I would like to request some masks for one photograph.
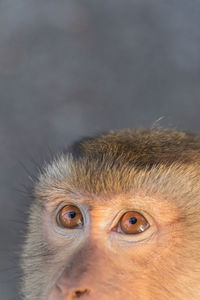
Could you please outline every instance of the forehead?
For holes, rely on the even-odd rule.
[[[101,202],[106,206],[109,202],[112,206],[116,203],[130,204],[135,202],[137,197],[137,203],[141,202],[145,203],[149,201],[156,204],[157,200],[152,202],[152,194],[154,199],[167,199],[171,202],[177,203],[180,206],[185,206],[189,207],[190,203],[190,199],[193,199],[193,206],[198,199],[199,191],[199,185],[198,180],[199,176],[193,166],[187,168],[174,164],[167,168],[162,165],[153,167],[149,170],[136,170],[132,167],[128,174],[125,165],[122,173],[120,169],[111,168],[107,171],[99,169],[96,172],[96,168],[88,170],[85,165],[76,165],[70,157],[65,156],[60,158],[55,163],[48,166],[46,173],[42,174],[40,179],[35,189],[36,198],[45,202],[52,202],[52,206],[57,202],[75,200],[78,202],[92,204]]]
[[[135,178],[147,176],[149,170],[162,168],[168,169],[173,165],[177,165],[187,167],[194,163],[200,163],[200,144],[199,139],[191,135],[181,132],[165,130],[124,130],[120,131],[112,131],[99,136],[81,139],[73,144],[44,169],[43,175],[40,180],[47,180],[56,182],[65,180],[70,184],[91,193],[108,192],[122,192],[132,188]]]

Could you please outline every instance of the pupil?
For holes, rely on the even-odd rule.
[[[130,225],[131,224],[135,224],[137,222],[137,218],[135,217],[131,217],[129,220]]]
[[[68,214],[68,215],[70,218],[74,218],[76,216],[76,212],[74,211],[70,211]]]

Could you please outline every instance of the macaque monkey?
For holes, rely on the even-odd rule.
[[[43,167],[34,188],[34,200],[31,207],[26,238],[21,261],[22,268],[24,272],[22,286],[23,299],[30,300],[173,300],[200,300],[200,139],[188,133],[169,130],[136,129],[132,130],[111,131],[105,134],[80,140],[64,151]]]

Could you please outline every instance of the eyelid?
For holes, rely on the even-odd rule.
[[[58,225],[61,227],[70,229],[81,228],[84,226],[83,216],[81,211],[77,206],[73,205],[64,205],[58,212],[56,216],[56,220]],[[75,214],[73,218],[69,217],[70,212],[74,212]],[[78,216],[78,220],[77,218]]]
[[[150,225],[153,223],[154,223],[153,218],[154,217],[151,217],[146,211],[139,209],[141,208],[128,207],[126,208],[124,208],[117,213],[114,217],[110,223],[110,228],[114,228],[112,227],[116,226],[117,222],[119,222],[125,213],[134,211],[135,212],[139,213],[140,214],[148,221]]]
[[[89,222],[89,213],[88,215],[89,208],[85,205],[81,205],[78,203],[74,201],[64,201],[58,204],[56,208],[55,208],[51,218],[53,223],[54,230],[58,233],[64,236],[72,236],[77,233],[84,230],[85,231],[88,226]],[[57,224],[57,216],[62,208],[68,205],[76,206],[80,211],[82,215],[83,219],[83,226],[72,229],[71,228],[63,227],[63,228]]]
[[[155,236],[158,229],[157,225],[153,217],[146,212],[146,211],[136,208],[132,208],[128,207],[130,208],[125,208],[122,210],[118,212],[118,213],[113,219],[110,225],[110,234],[113,241],[123,242],[132,244],[133,243],[146,242],[151,239]],[[121,219],[124,214],[130,211],[134,211],[139,213],[144,216],[148,223],[149,223],[149,227],[148,230],[146,230],[138,234],[127,234],[119,232],[115,230],[112,229],[117,226]]]

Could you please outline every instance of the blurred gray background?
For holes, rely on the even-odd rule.
[[[50,151],[54,152],[80,137],[112,128],[136,127],[151,127],[158,118],[164,117],[158,124],[162,127],[168,127],[187,130],[200,134],[200,0],[161,0],[157,1],[149,0],[106,0],[94,1],[56,0],[0,0],[0,181],[0,300],[20,300],[16,287],[19,276],[17,265],[17,255],[22,239],[27,208],[30,203],[28,196],[19,190],[23,190],[23,185],[28,184],[28,174],[33,172],[35,167],[33,161],[40,162]]]

